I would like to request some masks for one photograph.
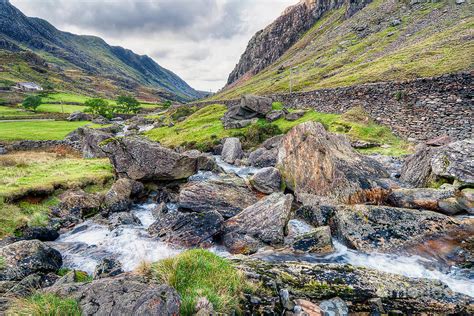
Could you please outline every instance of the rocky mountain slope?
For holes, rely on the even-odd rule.
[[[0,47],[2,58],[6,63],[2,64],[3,69],[9,76],[1,76],[6,79],[31,80],[38,80],[43,84],[48,84],[64,85],[69,88],[76,88],[93,91],[122,89],[186,101],[201,97],[200,93],[192,88],[174,73],[160,66],[149,57],[144,55],[138,55],[131,51],[120,47],[108,45],[105,41],[100,38],[92,36],[80,36],[58,30],[46,21],[38,18],[31,18],[26,16],[6,0],[0,0]],[[21,71],[20,67],[29,68]]]
[[[305,91],[319,88],[345,86],[363,83],[433,76],[472,69],[473,59],[469,53],[473,48],[471,29],[474,21],[472,7],[467,3],[460,1],[444,1],[434,2],[421,0],[411,1],[386,0],[364,1],[320,1],[306,0],[286,10],[276,21],[253,37],[236,67],[230,75],[227,86],[215,98],[233,98],[245,93],[260,93],[289,92],[291,76],[293,80],[293,91]]]

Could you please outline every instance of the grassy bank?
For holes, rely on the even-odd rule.
[[[9,141],[32,140],[62,140],[70,133],[76,129],[91,123],[89,122],[80,122],[58,121],[26,121],[0,122],[0,141]],[[91,126],[97,126],[96,124]]]
[[[202,150],[209,150],[213,145],[218,144],[220,139],[232,136],[243,137],[249,142],[249,138],[255,138],[254,133],[255,127],[260,127],[258,133],[271,129],[272,133],[267,134],[271,137],[275,130],[279,133],[285,133],[298,124],[309,121],[316,121],[321,123],[331,132],[345,134],[352,139],[378,143],[386,146],[362,151],[369,153],[378,153],[397,156],[409,153],[409,145],[391,132],[389,128],[374,123],[367,118],[364,113],[358,113],[362,118],[351,115],[342,115],[322,113],[310,110],[301,118],[295,121],[288,121],[284,117],[268,125],[263,119],[253,126],[240,129],[224,129],[221,119],[227,108],[223,105],[209,105],[193,113],[182,122],[178,122],[172,127],[165,126],[146,132],[147,137],[166,146],[172,147],[183,146],[187,148],[196,148]],[[167,123],[171,117],[166,115],[161,118]],[[256,143],[253,139],[249,143]],[[265,139],[259,139],[260,143]],[[273,126],[278,128],[268,128]]]
[[[47,316],[45,315],[54,316],[64,315],[71,316],[81,316],[82,314],[78,302],[73,299],[67,298],[61,298],[53,294],[47,293],[48,294],[38,293],[28,298],[15,300],[11,308],[7,311],[7,315],[28,315]]]

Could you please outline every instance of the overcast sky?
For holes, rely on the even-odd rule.
[[[297,0],[11,0],[10,2],[29,16],[39,17],[47,20],[59,29],[78,34],[98,35],[112,45],[119,45],[132,50],[137,53],[148,55],[161,65],[175,72],[193,87],[202,90],[216,90],[223,87],[228,77],[253,34],[273,21],[287,6],[297,3]]]

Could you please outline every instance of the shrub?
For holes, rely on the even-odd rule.
[[[41,97],[39,96],[34,95],[26,97],[22,103],[22,105],[25,109],[35,111],[41,105],[42,101]]]
[[[196,112],[196,108],[194,107],[184,106],[180,106],[182,107],[178,107],[172,115],[171,114],[172,119],[176,121],[184,117],[185,117],[189,116],[195,112]]]
[[[106,100],[98,98],[94,99],[91,99],[86,101],[84,104],[86,107],[85,112],[103,116],[104,117],[109,119],[112,118],[115,112],[115,108],[109,104]]]
[[[28,298],[16,300],[12,305],[12,306],[7,312],[8,315],[38,315],[59,316],[63,315],[74,316],[79,316],[82,314],[78,303],[76,300],[69,298],[62,298],[56,295],[48,293],[49,294],[43,294],[37,293]]]
[[[275,110],[283,110],[284,106],[285,105],[281,102],[273,102],[272,105],[272,109]]]
[[[117,110],[119,113],[123,113],[127,114],[130,113],[135,114],[139,112],[141,108],[139,103],[137,99],[136,100],[133,96],[125,95],[120,95],[117,99],[116,101],[117,105]]]
[[[151,265],[151,274],[158,282],[165,283],[175,288],[180,295],[182,304],[181,309],[181,315],[191,315],[195,313],[195,307],[198,299],[204,297],[211,302],[216,312],[221,313],[232,313],[233,310],[237,310],[241,293],[246,282],[234,267],[225,259],[205,250],[196,249],[187,251],[173,258],[165,259]]]
[[[162,107],[166,109],[170,108],[172,105],[172,101],[168,100],[167,99],[164,103],[163,101]]]
[[[243,147],[247,149],[258,146],[266,140],[274,136],[279,135],[283,133],[281,129],[277,125],[264,122],[259,122],[259,123],[251,125],[248,129],[240,133],[243,139]]]

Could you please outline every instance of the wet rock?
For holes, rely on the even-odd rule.
[[[350,248],[366,252],[388,252],[405,247],[412,244],[421,243],[431,235],[440,234],[444,234],[458,226],[457,222],[448,216],[433,212],[381,206],[360,205],[346,206],[336,206],[334,216],[331,221],[332,232]]]
[[[227,138],[224,143],[221,155],[222,159],[226,162],[230,164],[234,164],[236,160],[238,160],[242,158],[244,153],[243,152],[241,144],[239,138],[233,137],[229,138]]]
[[[282,193],[273,193],[273,194],[250,206],[237,215],[225,222],[223,238],[225,246],[233,253],[252,253],[256,252],[258,248],[264,245],[278,245],[283,243],[286,227],[289,220],[293,198],[291,195],[286,195]]]
[[[195,173],[197,168],[196,159],[183,155],[164,147],[157,143],[136,137],[125,137],[127,138],[112,139],[101,147],[110,159],[117,173],[121,177],[127,177],[133,180],[162,181],[183,179],[187,178]]]
[[[53,215],[59,217],[62,226],[67,226],[78,223],[85,218],[97,214],[100,210],[103,200],[103,196],[96,194],[91,194],[87,193],[82,190],[69,190],[59,196],[60,202],[57,208],[53,210]]]
[[[418,188],[416,189],[396,189],[391,192],[388,197],[388,203],[393,206],[403,208],[424,209],[444,213],[448,215],[453,215],[463,210],[460,207],[456,212],[452,213],[453,210],[449,211],[442,205],[446,205],[445,200],[455,197],[455,189],[445,190],[422,188]]]
[[[251,166],[261,168],[269,167],[273,167],[276,165],[277,161],[278,151],[277,149],[273,149],[269,150],[265,148],[259,148],[249,154],[249,162]]]
[[[292,244],[292,248],[296,251],[306,252],[307,253],[326,254],[334,252],[334,247],[332,242],[331,231],[329,226],[324,226],[314,229],[313,231],[296,237]]]
[[[306,122],[295,127],[285,136],[279,149],[277,168],[281,171],[288,188],[294,191],[301,202],[302,195],[311,195],[323,200],[327,200],[339,202],[355,202],[363,198],[363,193],[378,187],[375,180],[381,177],[388,177],[382,166],[375,160],[359,154],[353,150],[347,138],[343,136],[328,133],[320,123],[312,122]]]
[[[62,266],[62,258],[60,253],[56,250],[37,240],[31,240],[27,241],[21,241],[11,244],[0,249],[0,257],[4,259],[4,266],[0,271],[0,281],[9,281],[14,280],[19,281],[31,274],[38,273],[56,272]]]
[[[81,127],[71,133],[67,136],[65,140],[73,144],[75,148],[77,148],[81,151],[84,158],[101,158],[106,157],[106,154],[104,153],[99,145],[104,142],[113,137],[113,135],[111,132],[107,132],[97,129],[90,128],[86,127]]]
[[[99,279],[89,283],[73,283],[50,287],[45,291],[64,297],[70,297],[77,300],[84,315],[179,315],[180,301],[179,296],[175,290],[166,285],[161,285],[153,283],[148,283],[142,278],[136,276],[126,275],[112,278]]]
[[[130,209],[132,202],[132,198],[137,196],[141,194],[144,190],[144,185],[140,182],[125,178],[117,180],[112,186],[105,196],[103,208],[106,212],[113,212],[111,213],[128,211]]]
[[[22,234],[21,235],[23,239],[28,240],[38,240],[46,242],[47,241],[53,241],[59,238],[59,234],[56,228],[48,227],[25,227],[27,228],[21,230]]]
[[[190,182],[183,186],[179,195],[179,205],[180,209],[191,210],[195,212],[200,212],[212,210],[216,210],[226,218],[234,216],[247,207],[257,202],[257,199],[254,193],[250,191],[242,180],[236,177],[230,177],[226,178],[212,179],[204,181]]]
[[[200,246],[204,247],[210,245],[213,237],[221,231],[222,225],[225,219],[217,211],[211,210],[198,213],[192,212],[193,213],[175,212],[161,213],[156,222],[149,227],[148,231],[152,236],[157,237],[166,242],[185,247],[196,247]]]
[[[112,231],[113,230],[123,225],[134,225],[138,226],[142,224],[141,223],[139,219],[133,214],[129,212],[120,212],[118,213],[114,213],[109,216],[109,227]]]
[[[324,316],[345,316],[349,314],[349,309],[346,303],[341,298],[337,297],[329,300],[322,301],[319,306]]]
[[[281,184],[282,180],[281,175],[278,169],[271,167],[267,167],[269,168],[264,168],[260,170],[251,177],[250,182],[255,189],[265,194],[269,194],[280,191],[282,186]]]
[[[183,155],[184,155],[197,160],[197,170],[218,172],[220,169],[215,160],[210,154],[203,153],[197,150],[191,150],[183,153]]]
[[[152,209],[152,214],[155,219],[158,219],[161,215],[162,214],[166,213],[169,211],[167,206],[166,203],[162,202],[157,205],[157,206]]]
[[[289,121],[295,121],[303,117],[307,112],[306,110],[298,110],[291,112],[287,114],[286,113],[285,119]]]
[[[66,119],[69,121],[90,121],[93,119],[92,115],[88,114],[85,113],[80,111],[76,111],[69,115],[70,116]]]
[[[123,273],[122,267],[120,263],[117,260],[105,258],[106,259],[102,259],[96,267],[93,276],[94,280],[112,277],[114,277],[118,275]]]
[[[0,281],[0,296],[8,296],[25,297],[35,293],[35,291],[42,288],[48,287],[54,284],[59,277],[53,273],[43,274],[45,273],[35,273],[30,275],[29,275],[19,281]]]
[[[266,114],[265,119],[270,122],[276,121],[277,120],[281,118],[285,115],[284,111],[280,110],[273,110]]]
[[[269,304],[269,309],[278,314],[284,311],[280,303],[279,293],[276,289],[286,289],[297,299],[301,298],[313,302],[321,302],[329,298],[338,297],[346,303],[351,313],[368,313],[372,311],[373,299],[379,299],[383,308],[387,313],[397,310],[407,314],[433,313],[438,314],[469,313],[472,300],[467,296],[453,292],[445,285],[438,281],[420,278],[409,278],[404,276],[381,272],[366,268],[362,268],[341,264],[317,264],[286,262],[278,262],[274,263],[256,260],[244,259],[235,261],[238,268],[245,273],[249,281],[260,284],[263,288],[253,295],[257,297],[253,300]],[[336,304],[341,310],[345,310],[344,305],[340,302]],[[267,306],[260,306],[261,310]],[[337,302],[332,300],[332,305]]]

